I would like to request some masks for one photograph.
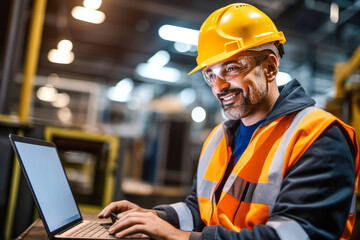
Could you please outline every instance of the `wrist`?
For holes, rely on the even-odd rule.
[[[181,240],[189,240],[191,233],[191,232],[184,231],[180,230],[178,230],[178,234],[176,234],[176,236],[172,239]]]
[[[156,210],[148,210],[151,212],[156,216],[160,216],[159,215]]]

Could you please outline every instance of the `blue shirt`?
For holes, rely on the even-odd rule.
[[[235,134],[235,141],[234,148],[232,156],[233,160],[233,166],[235,166],[238,160],[241,156],[247,147],[255,130],[266,120],[264,119],[263,119],[252,125],[248,126],[245,126],[240,120],[240,125],[236,131]]]

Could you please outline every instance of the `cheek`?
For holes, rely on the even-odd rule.
[[[228,81],[230,85],[230,89],[242,89],[244,91],[248,91],[245,89],[247,89],[249,84],[248,83],[249,79],[245,76],[246,77],[240,77],[234,78],[229,81]]]
[[[252,73],[249,77],[248,85],[252,90],[263,89],[265,85],[265,81],[267,81],[262,77],[260,69],[257,67],[250,73]]]
[[[251,94],[252,90],[256,87],[256,85],[252,78],[252,77],[247,75],[239,81],[235,82],[232,85],[231,83],[231,88],[238,89],[242,89],[244,97],[246,97]]]
[[[255,67],[253,69],[244,75],[240,76],[229,81],[231,83],[231,87],[234,88],[240,88],[244,90],[246,92],[248,92],[250,88],[252,88],[256,87],[256,82],[257,82],[259,77],[256,75],[258,75]]]

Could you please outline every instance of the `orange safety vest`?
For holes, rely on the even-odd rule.
[[[223,124],[218,125],[212,132],[204,144],[200,158],[197,175],[197,191],[201,218],[207,226],[214,225],[221,225],[230,230],[239,231],[243,228],[251,229],[257,224],[265,224],[274,228],[279,236],[289,236],[289,231],[297,236],[303,236],[305,240],[307,235],[298,223],[288,218],[276,216],[270,218],[282,181],[289,171],[303,154],[311,145],[326,129],[331,123],[338,122],[345,129],[354,145],[356,160],[355,166],[356,172],[356,179],[353,200],[342,239],[348,239],[354,226],[359,173],[359,151],[354,129],[344,123],[329,113],[315,107],[309,107],[299,112],[283,116],[263,127],[258,128],[254,133],[248,146],[234,167],[224,186],[218,203],[215,202],[215,192],[223,177],[232,153],[231,149],[228,145],[227,135]]]

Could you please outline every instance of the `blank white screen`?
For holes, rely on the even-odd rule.
[[[30,182],[46,221],[51,232],[80,217],[80,214],[78,210],[65,174],[64,173],[59,157],[55,148],[51,147],[19,142],[15,142],[17,149]]]

